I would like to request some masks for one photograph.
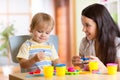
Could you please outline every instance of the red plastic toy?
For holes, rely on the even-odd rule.
[[[41,70],[37,69],[39,70],[36,70],[28,73],[31,74],[40,74]]]

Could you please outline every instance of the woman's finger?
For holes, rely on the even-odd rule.
[[[99,57],[94,56],[90,56],[90,61],[101,61],[97,58]]]
[[[74,56],[71,58],[75,59],[80,58],[80,56]]]

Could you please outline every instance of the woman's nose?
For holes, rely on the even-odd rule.
[[[86,27],[83,27],[82,31],[85,32],[86,32]]]

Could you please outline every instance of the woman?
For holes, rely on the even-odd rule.
[[[82,14],[81,21],[82,19],[83,29],[83,33],[84,31],[86,35],[87,36],[83,38],[81,43],[80,46],[79,52],[79,56],[73,56],[72,61],[73,65],[79,65],[80,67],[84,66],[82,62],[80,60],[81,57],[88,57],[91,59],[89,60],[94,60],[98,62],[99,64],[99,68],[100,72],[105,72],[107,71],[106,66],[107,63],[117,63],[118,65],[118,70],[120,70],[120,32],[118,27],[112,18],[110,14],[107,9],[103,5],[95,3],[89,6],[84,9],[83,8]]]

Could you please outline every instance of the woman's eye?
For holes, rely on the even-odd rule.
[[[89,24],[85,24],[86,27],[90,27],[92,25]]]

